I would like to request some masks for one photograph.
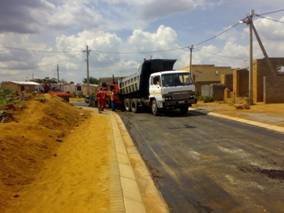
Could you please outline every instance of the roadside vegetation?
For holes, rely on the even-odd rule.
[[[9,104],[14,104],[19,102],[19,100],[15,94],[11,90],[5,89],[0,88],[0,106],[3,106]]]
[[[214,102],[214,98],[210,96],[199,96],[198,99],[198,101],[204,101],[202,102],[207,103]]]
[[[3,123],[8,122],[14,120],[13,116],[15,113],[15,112],[24,108],[24,102],[19,99],[19,97],[17,97],[15,93],[7,89],[4,89],[0,88],[0,123]]]

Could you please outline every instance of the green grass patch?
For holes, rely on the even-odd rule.
[[[18,98],[17,97],[14,92],[11,91],[11,90],[0,88],[0,105],[15,104],[19,102]]]

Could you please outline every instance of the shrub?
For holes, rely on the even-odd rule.
[[[214,98],[210,96],[204,96],[203,99],[204,103],[207,103],[215,101],[214,100]]]
[[[17,99],[15,95],[11,90],[5,89],[0,88],[0,105],[12,104],[17,102]]]

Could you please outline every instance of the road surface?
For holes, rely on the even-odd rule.
[[[284,212],[284,135],[264,129],[200,114],[196,112],[191,112],[186,116],[173,115],[156,117],[146,113],[135,114],[122,111],[120,114],[154,178],[157,185],[168,204],[172,212]]]

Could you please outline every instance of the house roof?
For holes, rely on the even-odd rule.
[[[9,81],[15,84],[22,85],[28,85],[39,86],[40,84],[35,82],[29,81]]]

